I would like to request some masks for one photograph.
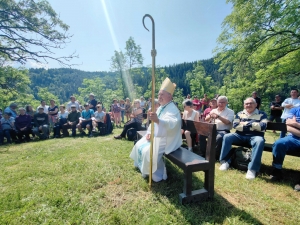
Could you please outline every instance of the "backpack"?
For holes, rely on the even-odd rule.
[[[232,159],[232,166],[237,169],[239,170],[246,171],[248,170],[248,165],[251,161],[251,158],[252,150],[248,148],[244,147],[236,147],[238,148],[234,148],[234,153]]]
[[[98,126],[99,134],[101,136],[108,134],[107,133],[107,129],[106,124],[102,124]]]
[[[127,138],[129,141],[133,141],[136,140],[137,134],[137,130],[135,128],[131,128],[129,129],[128,129],[126,133],[127,137]]]

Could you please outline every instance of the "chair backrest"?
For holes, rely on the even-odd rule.
[[[205,156],[206,160],[210,161],[215,162],[215,153],[216,139],[217,133],[216,128],[216,124],[204,122],[198,122],[186,120],[184,121],[183,121],[191,132],[192,133],[197,133],[198,135],[202,135],[207,137],[207,141],[206,152]]]
[[[280,131],[287,132],[287,127],[285,123],[280,123],[268,122],[267,124],[267,128],[265,129],[270,130],[275,130]]]

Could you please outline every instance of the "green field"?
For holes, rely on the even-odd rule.
[[[253,181],[245,180],[245,173],[234,169],[224,172],[218,171],[219,163],[216,163],[215,194],[214,200],[195,204],[180,205],[178,201],[178,194],[182,192],[183,180],[183,172],[171,163],[167,161],[168,180],[158,183],[153,183],[152,188],[148,188],[148,180],[141,177],[140,173],[134,168],[133,163],[129,156],[133,143],[125,140],[113,140],[113,134],[105,137],[52,139],[44,141],[34,141],[30,143],[0,147],[0,224],[300,224],[300,193],[292,190],[300,172],[300,158],[287,156],[284,165],[285,181],[276,184],[268,182],[268,175],[271,169],[272,155],[268,152],[263,153],[263,164],[260,176]],[[196,172],[193,177],[193,181],[197,189],[202,187],[204,177],[202,172]],[[268,133],[268,140],[274,139],[273,134]],[[120,130],[115,130],[114,134],[118,134]]]

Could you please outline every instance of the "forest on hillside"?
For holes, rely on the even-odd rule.
[[[117,72],[88,72],[75,69],[64,68],[52,69],[45,69],[29,69],[29,77],[31,81],[30,88],[32,91],[35,98],[40,100],[38,94],[40,88],[48,88],[48,91],[58,97],[61,103],[67,102],[71,95],[80,95],[79,88],[83,88],[83,79],[92,79],[99,78],[105,84],[108,89],[118,89],[116,81],[118,77]],[[159,69],[164,69],[169,78],[175,83],[176,83],[178,88],[183,90],[183,95],[187,95],[191,91],[189,86],[186,81],[186,76],[187,72],[192,71],[196,62],[191,62],[189,63],[186,62],[158,68]],[[151,71],[145,67],[141,67],[142,73],[132,74],[132,81],[134,84],[142,89],[140,95],[144,95],[151,80]],[[218,71],[219,68],[212,58],[207,60],[201,60],[203,66],[206,74],[211,74],[213,80],[221,83],[220,74]]]
[[[22,106],[29,105],[38,106],[40,100],[46,100],[55,99],[57,103],[66,103],[70,95],[74,95],[82,102],[87,101],[88,94],[92,92],[106,105],[110,104],[113,99],[123,99],[127,97],[133,99],[142,95],[147,98],[151,96],[151,68],[143,66],[143,58],[140,45],[131,36],[126,42],[123,49],[117,50],[111,53],[111,71],[88,72],[72,69],[70,62],[76,55],[57,57],[53,56],[51,49],[59,48],[69,42],[71,37],[64,34],[69,28],[58,16],[47,1],[33,2],[29,6],[25,0],[9,0],[1,5],[3,11],[0,17],[0,32],[7,34],[0,36],[0,108],[6,107],[10,102],[15,102]],[[206,92],[211,99],[215,94],[227,95],[232,110],[238,111],[243,108],[243,100],[255,90],[262,99],[262,109],[268,112],[270,103],[276,94],[280,94],[283,99],[289,96],[290,88],[300,88],[298,79],[300,72],[300,35],[299,0],[271,1],[267,0],[257,1],[248,1],[228,0],[232,5],[232,12],[223,20],[222,31],[217,41],[217,46],[214,50],[215,58],[166,66],[156,66],[156,93],[165,77],[169,77],[177,86],[174,96],[176,102],[181,103],[187,93],[201,97]],[[52,58],[61,64],[63,68],[53,69],[37,69],[15,68],[10,66],[12,62],[25,63],[30,60],[38,63]],[[37,38],[29,40],[25,37],[28,33]],[[34,47],[40,47],[44,49],[43,54]],[[20,15],[27,15],[20,21]],[[10,15],[15,15],[9,21]],[[17,27],[25,27],[21,30]]]

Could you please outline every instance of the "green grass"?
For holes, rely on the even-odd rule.
[[[245,180],[245,173],[234,169],[224,172],[218,171],[219,163],[216,163],[215,192],[215,200],[194,204],[180,205],[178,201],[178,194],[182,192],[182,171],[171,163],[167,161],[168,180],[158,183],[153,183],[152,188],[148,188],[148,180],[142,178],[140,174],[133,166],[133,161],[128,157],[134,143],[123,140],[113,140],[113,135],[103,137],[87,138],[75,138],[53,139],[22,144],[0,147],[0,224],[299,224],[300,198],[300,193],[293,190],[296,179],[300,172],[300,158],[287,156],[284,165],[286,179],[280,183],[270,183],[267,178],[271,168],[272,154],[264,151],[262,171],[261,175],[253,181]],[[196,189],[203,187],[203,172],[194,173],[193,180]],[[268,140],[274,139],[274,134],[268,133]],[[117,135],[120,130],[114,130]]]

